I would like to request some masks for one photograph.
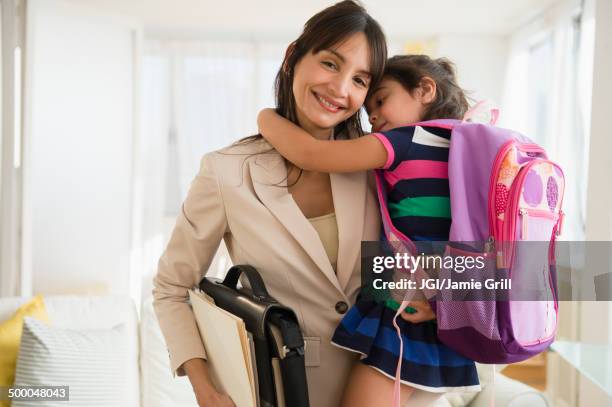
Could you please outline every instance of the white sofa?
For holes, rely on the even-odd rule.
[[[122,398],[124,407],[159,407],[163,406],[198,407],[189,382],[186,377],[172,378],[169,367],[167,351],[150,299],[144,302],[140,310],[137,310],[131,299],[126,297],[100,296],[51,296],[44,299],[52,325],[63,328],[82,329],[99,329],[110,328],[120,323],[125,323],[128,329],[130,343],[128,356],[125,361],[125,368],[129,378],[125,393]],[[484,390],[468,403],[469,407],[484,407],[490,405],[491,391],[495,393],[495,407],[544,407],[550,405],[542,393],[497,373],[495,386],[485,385]],[[28,299],[13,297],[0,299],[0,322],[10,317],[15,310]],[[465,405],[465,397],[458,395],[451,395],[435,403],[436,407]]]

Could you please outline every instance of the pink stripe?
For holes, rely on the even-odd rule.
[[[408,160],[400,163],[395,170],[385,172],[385,178],[392,187],[399,181],[408,179],[425,178],[433,178],[448,179],[448,163],[446,162],[426,160]]]
[[[383,134],[379,133],[374,133],[373,136],[380,140],[383,145],[387,151],[387,160],[383,168],[384,169],[388,169],[392,164],[395,158],[394,150],[390,142],[389,141]]]

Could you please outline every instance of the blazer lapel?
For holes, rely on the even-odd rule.
[[[340,292],[344,292],[333,269],[318,235],[312,226],[300,210],[284,183],[287,174],[284,159],[277,153],[272,152],[258,155],[254,161],[249,162],[249,168],[255,192],[264,205],[270,210],[273,215],[290,233],[298,243],[312,259],[327,278]]]
[[[340,285],[344,291],[354,270],[356,262],[360,262],[360,257],[361,242],[365,219],[365,204],[367,188],[367,172],[362,172],[348,174],[330,173],[333,198],[339,234],[339,242],[337,266],[337,273]]]

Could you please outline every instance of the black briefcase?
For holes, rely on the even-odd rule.
[[[247,265],[238,265],[231,268],[223,280],[205,277],[200,281],[199,288],[214,299],[217,306],[244,320],[247,331],[252,334],[255,352],[259,401],[259,407],[309,407],[304,354],[304,341],[295,313],[289,308],[281,304],[268,294],[263,280],[255,268]],[[245,275],[251,288],[236,288],[241,273]]]

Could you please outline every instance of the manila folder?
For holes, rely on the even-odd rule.
[[[190,290],[189,294],[197,325],[206,351],[211,377],[218,390],[226,393],[230,396],[237,407],[256,407],[255,391],[250,351],[247,332],[243,321],[236,316],[216,306],[205,293]]]

